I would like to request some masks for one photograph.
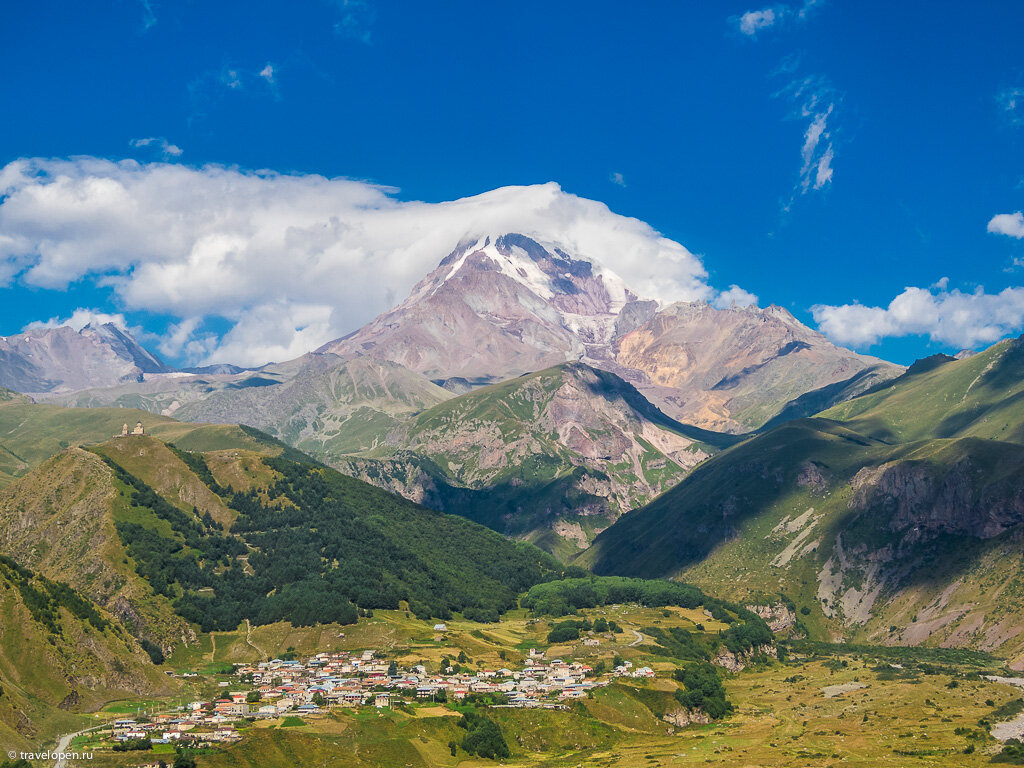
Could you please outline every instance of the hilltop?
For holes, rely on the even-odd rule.
[[[86,446],[102,442],[119,433],[124,423],[132,427],[138,422],[143,422],[146,432],[173,442],[188,450],[215,450],[236,447],[277,455],[286,452],[294,456],[298,453],[256,430],[229,424],[199,424],[189,423],[131,408],[110,407],[102,408],[67,408],[47,403],[36,403],[31,398],[0,389],[0,489],[59,452],[73,446]]]

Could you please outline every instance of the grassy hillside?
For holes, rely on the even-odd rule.
[[[128,501],[126,487],[98,456],[79,448],[70,448],[50,459],[27,475],[0,491],[0,552],[50,578],[68,582],[114,614],[137,637],[146,639],[168,649],[183,640],[194,638],[194,633],[185,621],[175,615],[168,601],[155,594],[151,586],[136,573],[116,529],[118,522],[133,519],[137,514]],[[140,445],[158,444],[151,438],[129,438]]]
[[[262,385],[244,386],[245,380],[183,406],[175,415],[183,420],[210,422],[239,422],[253,425],[308,453],[324,459],[369,450],[383,442],[387,433],[399,425],[401,420],[447,399],[453,395],[423,377],[397,364],[365,358],[343,360],[333,355],[309,354],[290,364],[296,370],[278,371],[276,367],[260,374]],[[280,382],[266,374],[276,375]]]
[[[680,485],[605,531],[580,561],[603,573],[682,577],[715,591],[728,586],[751,599],[778,600],[780,591],[801,608],[802,629],[820,637],[844,636],[876,642],[960,645],[999,650],[1024,667],[1024,638],[1017,628],[1024,617],[1021,540],[1024,535],[1024,411],[1020,404],[1024,380],[1023,342],[1009,340],[966,360],[934,359],[914,366],[901,378],[812,418],[787,423],[717,455],[693,471]]]
[[[35,749],[61,731],[80,729],[85,721],[78,713],[93,711],[108,701],[133,696],[165,696],[177,691],[177,684],[153,666],[149,657],[114,617],[65,585],[47,579],[0,556],[0,737],[6,748]]]
[[[250,424],[306,452],[325,458],[367,450],[382,443],[386,434],[404,419],[449,398],[453,395],[420,375],[394,363],[362,357],[344,359],[332,354],[312,353],[289,362],[234,374],[203,374],[191,376],[155,377],[114,387],[78,392],[56,399],[59,404],[81,408],[120,407],[171,415],[183,421]]]

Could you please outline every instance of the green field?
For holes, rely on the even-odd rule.
[[[379,648],[400,663],[420,661],[433,668],[443,657],[466,653],[472,666],[518,665],[532,646],[547,651],[547,656],[593,663],[619,656],[658,670],[654,680],[621,679],[560,711],[488,709],[512,750],[508,766],[650,766],[706,765],[725,766],[907,766],[986,766],[1000,747],[978,723],[1021,694],[1019,689],[985,680],[979,674],[1000,671],[1002,662],[986,655],[952,650],[859,647],[794,641],[785,662],[771,661],[725,676],[725,687],[736,711],[719,722],[681,726],[663,719],[678,709],[672,694],[680,686],[670,677],[679,662],[652,649],[649,638],[634,646],[635,634],[651,628],[684,627],[692,631],[699,622],[713,635],[720,631],[700,609],[690,610],[618,605],[585,611],[587,619],[614,619],[625,630],[593,647],[576,642],[548,647],[543,639],[554,620],[511,611],[498,625],[452,620],[443,634],[401,611],[380,611],[354,626],[294,628],[284,623],[257,627],[247,636],[246,628],[202,636],[197,645],[170,658],[166,667],[201,672],[194,684],[200,695],[213,695],[230,675],[201,673],[233,661],[253,660],[292,649],[301,655],[324,650]],[[372,766],[376,768],[451,766],[470,768],[497,764],[448,747],[466,733],[457,726],[458,710],[444,705],[414,702],[399,709],[339,709],[320,716],[259,721],[245,730],[242,742],[197,755],[199,766],[248,766],[268,768],[302,765]],[[129,766],[143,763],[151,753],[112,753],[83,738],[79,744],[97,749],[90,766]],[[102,718],[124,716],[155,701],[118,701],[103,708]]]

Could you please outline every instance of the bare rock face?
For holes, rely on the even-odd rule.
[[[1016,469],[1007,472],[996,482],[978,488],[973,479],[979,474],[970,457],[964,457],[949,466],[939,467],[927,461],[898,461],[860,470],[850,483],[854,491],[851,507],[860,512],[872,511],[888,516],[888,527],[892,532],[900,534],[904,545],[931,538],[940,533],[963,534],[982,539],[993,538],[1024,521],[1024,476]]]
[[[771,605],[747,605],[746,607],[765,621],[774,634],[782,633],[792,629],[796,623],[796,614],[789,606],[783,603],[778,603]]]
[[[0,338],[0,386],[30,394],[71,392],[96,387],[107,387],[130,381],[140,381],[145,373],[164,373],[171,370],[156,357],[144,349],[130,334],[110,323],[101,325],[87,325],[79,331],[69,327],[33,329],[20,334]]]
[[[638,299],[615,274],[588,261],[574,259],[556,246],[545,247],[523,235],[512,234],[462,243],[415,287],[406,302],[349,336],[326,345],[320,350],[340,355],[371,354],[384,357],[435,380],[461,379],[478,384],[498,381],[595,354],[604,358],[614,336],[617,317],[622,308]]]
[[[703,302],[683,302],[664,307],[637,295],[614,273],[590,260],[516,233],[463,242],[415,287],[406,301],[349,336],[325,345],[321,350],[344,356],[366,354],[394,361],[445,386],[464,387],[495,382],[570,361],[582,361],[622,376],[671,417],[707,429],[738,433],[763,425],[800,395],[854,378],[868,369],[875,369],[860,387],[900,374],[901,368],[835,346],[780,307],[717,309]]]
[[[663,716],[663,720],[677,727],[685,727],[692,724],[697,724],[704,725],[712,722],[710,716],[701,710],[697,709],[689,709],[683,708],[667,713]]]
[[[747,652],[735,654],[728,650],[723,648],[716,657],[712,659],[712,663],[725,669],[730,672],[739,672],[746,668],[752,659],[756,656],[769,656],[773,658],[777,658],[777,649],[771,645],[764,645],[753,648]]]
[[[653,407],[635,388],[615,375],[580,363],[568,363],[465,394],[425,410],[389,432],[373,458],[344,457],[331,461],[336,468],[432,508],[464,514],[511,536],[523,537],[565,555],[575,554],[621,515],[665,491],[714,449],[698,440],[702,433],[675,422]]]
[[[869,367],[882,365],[882,379],[898,375],[899,368],[833,345],[823,336],[800,323],[786,310],[778,306],[717,309],[705,303],[681,303],[664,308],[648,321],[615,341],[615,360],[620,366],[640,372],[645,379],[637,387],[661,408],[678,420],[719,431],[738,432],[763,425],[788,403],[808,392],[849,379]]]

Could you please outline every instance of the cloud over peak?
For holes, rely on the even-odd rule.
[[[638,293],[665,301],[717,299],[700,258],[641,221],[612,213],[604,204],[564,192],[556,183],[504,188],[448,202],[432,203],[398,201],[393,188],[341,178],[245,171],[233,168],[83,158],[65,160],[21,159],[0,169],[0,285],[14,281],[58,291],[83,278],[112,288],[121,309],[170,316],[175,324],[160,344],[161,353],[195,362],[254,364],[294,357],[355,329],[392,306],[465,237],[520,232],[559,243],[570,253],[597,261],[616,272]],[[204,318],[226,318],[231,328],[224,334],[212,334]],[[741,304],[753,296],[734,286],[719,300]]]

